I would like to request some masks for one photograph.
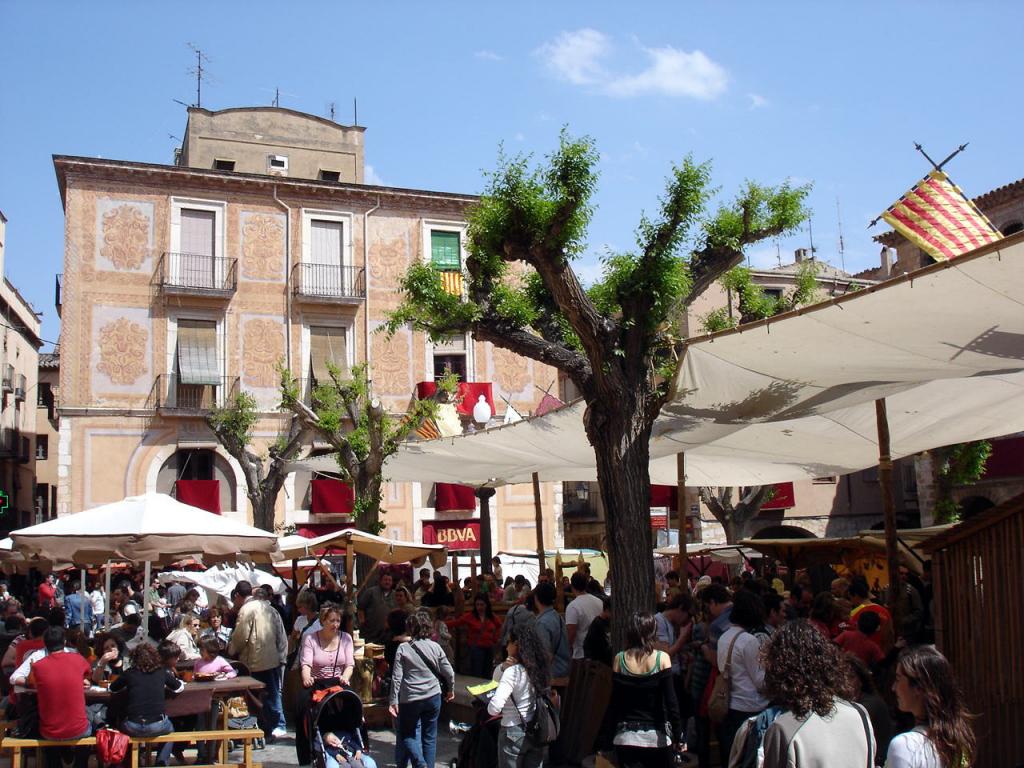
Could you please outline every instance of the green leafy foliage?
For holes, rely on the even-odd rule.
[[[952,496],[956,488],[971,485],[978,481],[984,473],[986,465],[992,451],[992,444],[985,440],[947,446],[933,452],[937,465],[937,483],[936,516],[939,522],[954,522],[960,519],[960,507]]]
[[[251,442],[252,432],[259,419],[259,411],[257,401],[249,392],[239,392],[223,406],[216,409],[209,415],[208,420],[215,433],[222,433],[230,436],[244,446]]]
[[[789,291],[778,297],[767,294],[763,287],[753,281],[752,271],[746,267],[736,267],[723,274],[718,283],[735,297],[737,317],[733,317],[728,308],[718,308],[701,317],[702,328],[709,333],[736,327],[741,324],[768,318],[804,306],[812,304],[819,300],[817,276],[820,267],[817,261],[811,260],[802,263],[794,279],[794,285]]]

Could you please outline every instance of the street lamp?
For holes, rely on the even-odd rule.
[[[480,502],[480,537],[481,573],[492,573],[492,542],[489,505],[491,499],[495,494],[495,489],[483,486],[476,489],[475,494]],[[480,395],[474,405],[472,413],[473,421],[481,428],[485,428],[492,416],[492,411],[485,395]]]

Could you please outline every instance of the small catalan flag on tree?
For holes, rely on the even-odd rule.
[[[938,260],[948,260],[1002,238],[1001,234],[971,200],[940,170],[934,170],[880,216],[897,231]]]

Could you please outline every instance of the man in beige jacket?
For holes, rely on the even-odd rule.
[[[252,676],[265,684],[262,694],[262,709],[260,713],[260,725],[271,740],[286,735],[286,726],[282,703],[282,672],[287,657],[287,634],[279,614],[269,603],[253,595],[252,584],[247,581],[240,581],[236,586],[236,592],[244,601],[239,610],[227,652],[247,666]]]

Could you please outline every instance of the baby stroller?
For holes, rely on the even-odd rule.
[[[326,689],[318,701],[316,696],[306,714],[313,768],[336,768],[347,763],[355,768],[376,768],[376,764],[369,756],[369,739],[363,716],[361,697],[350,688]],[[362,751],[362,766],[353,759],[356,751]],[[337,740],[337,747],[328,742],[328,734],[333,734]]]
[[[465,733],[459,746],[457,758],[449,763],[454,768],[498,768],[498,741],[501,719],[501,715],[493,716],[488,713],[486,702],[479,700],[472,701],[475,712],[474,722],[470,725],[450,723],[451,734]]]

